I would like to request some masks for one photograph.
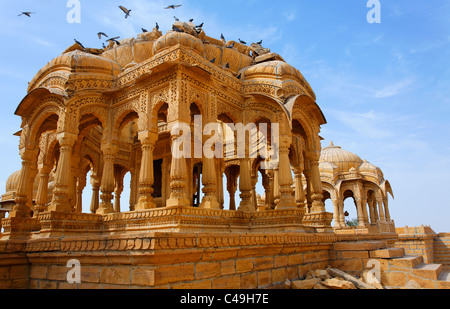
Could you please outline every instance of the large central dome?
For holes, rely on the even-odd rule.
[[[321,153],[321,157],[320,158],[319,163],[329,163],[333,164],[337,166],[339,172],[348,172],[352,168],[357,169],[364,162],[360,157],[353,153],[342,149],[340,146],[336,146],[331,142],[329,147],[324,148]]]

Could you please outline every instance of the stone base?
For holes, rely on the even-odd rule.
[[[293,231],[302,232],[309,231],[314,232],[314,229],[304,227],[302,223],[303,211],[299,209],[281,210],[275,210],[259,212],[250,212],[219,210],[177,206],[175,207],[160,208],[142,211],[119,213],[106,215],[103,219],[103,231],[113,233],[138,232],[146,231],[165,232],[234,232],[238,233],[259,232],[272,232],[276,231],[280,232]]]
[[[98,234],[101,232],[102,216],[95,214],[85,214],[61,212],[49,211],[50,212],[39,213],[38,218],[42,227],[39,233],[35,233],[34,237],[54,237],[71,236],[83,234]]]
[[[313,227],[315,228],[317,232],[333,232],[333,228],[331,226],[331,222],[333,219],[333,215],[332,213],[322,212],[312,212],[314,213],[305,214],[303,221],[304,225],[307,226]]]
[[[27,239],[31,237],[32,233],[41,229],[40,221],[36,218],[11,217],[0,220],[4,231],[0,239]]]

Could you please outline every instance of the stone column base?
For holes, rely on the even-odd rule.
[[[39,214],[38,218],[42,226],[39,237],[49,237],[74,236],[82,234],[91,234],[101,233],[102,219],[102,215],[94,214],[85,214],[66,212],[60,212],[50,211]]]
[[[2,234],[1,239],[27,239],[31,237],[32,232],[36,232],[41,229],[41,225],[38,219],[36,218],[12,217],[4,219],[0,220],[4,229],[4,231]]]
[[[333,232],[333,228],[331,226],[331,222],[333,219],[333,213],[321,212],[315,212],[317,213],[312,212],[312,213],[305,214],[304,218],[303,219],[303,224],[307,226],[310,226],[315,228],[317,232]]]

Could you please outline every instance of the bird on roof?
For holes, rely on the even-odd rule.
[[[260,41],[255,44],[261,45],[263,41],[263,40]]]
[[[214,58],[209,62],[211,63],[215,63],[216,58]]]
[[[164,9],[174,9],[178,7],[181,7],[183,5],[170,5]]]
[[[175,26],[173,26],[173,30],[177,32],[185,32],[179,28]]]
[[[156,21],[156,29],[159,30],[159,25]]]
[[[144,32],[144,33],[149,31],[144,28],[141,28],[142,32]]]
[[[202,28],[204,24],[204,23],[199,24],[201,25],[196,26],[196,28]]]
[[[74,39],[75,43],[77,44],[84,49],[85,49],[85,48],[82,43],[81,44],[78,40]]]
[[[114,37],[107,40],[106,39],[107,42],[112,41],[114,41],[120,38],[120,36],[116,37]]]
[[[102,45],[103,49],[106,49],[106,46],[103,42]]]
[[[241,79],[242,74],[241,73],[236,77],[239,79]]]
[[[125,14],[125,18],[129,18],[127,17],[131,15],[130,14],[131,10],[128,9],[123,6],[119,6],[119,7]]]
[[[225,38],[223,34],[221,34],[221,39],[225,41]]]
[[[114,42],[118,45],[121,45],[119,44],[121,43],[116,40],[120,38],[121,37],[113,37],[115,38],[111,38],[105,41],[110,42]]]
[[[248,44],[244,41],[240,39],[238,39],[240,43],[245,45]]]
[[[233,41],[233,44],[228,46],[225,47],[230,49],[234,47],[235,43]]]
[[[230,67],[228,62],[225,66],[225,68],[228,68],[229,70]]]
[[[33,12],[22,12],[22,13],[17,16],[20,16],[25,15],[29,17],[31,17],[31,14],[37,14]]]
[[[108,37],[108,35],[106,35],[106,34],[102,32],[98,32],[98,34],[97,34],[100,40],[102,37],[103,36]]]

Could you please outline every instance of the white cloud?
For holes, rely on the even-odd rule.
[[[385,87],[380,89],[380,90],[375,91],[373,95],[374,98],[385,98],[395,96],[401,93],[408,91],[413,83],[413,79],[406,79],[391,85],[385,86]]]
[[[295,21],[297,18],[297,12],[296,10],[292,10],[294,11],[283,12],[283,15],[286,20],[290,22]]]

